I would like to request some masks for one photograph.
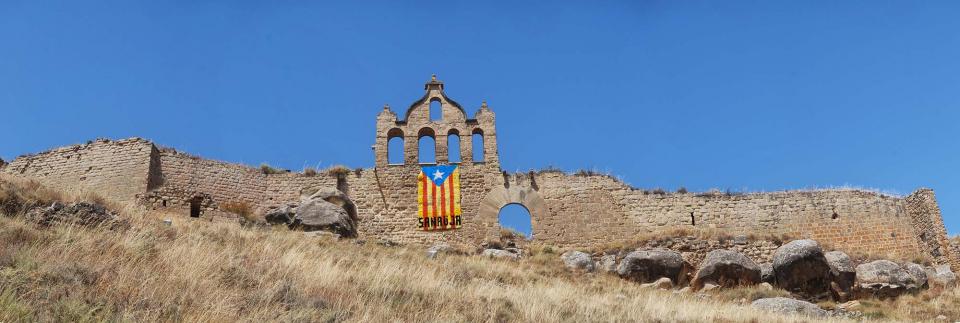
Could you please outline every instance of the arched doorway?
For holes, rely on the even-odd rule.
[[[506,205],[500,209],[498,216],[498,222],[502,231],[501,230],[501,238],[505,234],[502,230],[506,230],[510,234],[520,235],[525,239],[529,240],[533,237],[531,216],[528,210],[522,204],[514,203]]]
[[[495,241],[500,239],[500,219],[501,210],[510,205],[507,212],[513,212],[520,211],[513,208],[518,207],[527,212],[528,216],[531,235],[529,238],[536,238],[538,230],[538,219],[545,219],[548,211],[544,200],[533,188],[525,187],[512,186],[508,188],[500,187],[492,189],[486,196],[482,202],[478,214],[478,219],[484,231],[481,239],[489,241]]]

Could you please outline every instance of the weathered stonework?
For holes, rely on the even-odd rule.
[[[500,168],[494,112],[484,103],[471,119],[464,108],[446,96],[443,83],[434,79],[425,84],[425,94],[405,111],[402,119],[387,106],[376,118],[375,167],[342,174],[319,173],[313,176],[295,173],[267,174],[247,166],[203,159],[158,146],[139,138],[116,141],[99,140],[87,144],[65,147],[34,155],[23,156],[0,168],[0,172],[36,178],[47,185],[67,189],[91,190],[118,201],[139,201],[147,206],[205,218],[233,217],[219,208],[223,202],[248,202],[262,215],[267,209],[299,200],[301,190],[312,187],[335,187],[346,193],[357,205],[359,237],[391,240],[396,242],[428,244],[441,241],[470,246],[497,239],[499,232],[498,214],[501,207],[513,203],[524,205],[531,213],[534,242],[566,249],[583,248],[619,241],[630,241],[640,234],[678,226],[702,226],[728,230],[731,235],[755,232],[781,233],[800,238],[811,238],[848,252],[889,253],[905,256],[928,255],[938,263],[950,263],[959,270],[956,248],[950,246],[933,190],[921,189],[904,198],[857,190],[826,190],[739,194],[650,194],[603,175],[573,175],[556,172],[507,174]],[[416,179],[419,171],[417,140],[428,135],[435,138],[437,163],[449,164],[447,138],[457,133],[460,137],[461,200],[464,223],[458,230],[425,232],[417,229]],[[404,138],[403,163],[389,164],[389,140],[394,137]],[[441,104],[442,119],[430,121],[429,106],[433,100]],[[483,147],[472,147],[471,134],[483,135]],[[484,161],[473,161],[473,149],[483,149]],[[769,256],[759,253],[754,258],[762,262]]]

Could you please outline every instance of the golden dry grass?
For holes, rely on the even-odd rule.
[[[531,256],[519,261],[502,261],[455,253],[444,254],[433,260],[426,258],[423,246],[387,247],[370,243],[359,245],[352,240],[336,241],[307,237],[292,231],[240,227],[236,224],[198,221],[176,216],[171,227],[161,221],[171,215],[149,213],[133,205],[120,210],[131,226],[120,230],[63,225],[41,228],[18,217],[0,216],[0,322],[62,321],[67,322],[100,321],[252,321],[467,322],[674,322],[810,322],[808,318],[770,315],[729,300],[756,296],[757,291],[732,291],[702,300],[690,294],[642,289],[639,285],[606,274],[578,274],[565,271],[558,255],[547,248],[534,249]],[[927,301],[949,307],[959,299],[954,291],[948,299]],[[920,299],[911,305],[924,306]],[[888,318],[901,318],[889,313]]]

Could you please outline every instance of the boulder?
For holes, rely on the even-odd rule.
[[[567,268],[576,271],[593,272],[595,269],[595,265],[590,255],[586,253],[579,251],[569,251],[562,254],[561,258]]]
[[[597,266],[601,271],[606,272],[614,272],[617,270],[616,255],[612,254],[607,254],[602,256],[598,262]]]
[[[773,269],[772,263],[765,263],[759,265],[761,272],[761,282],[763,282],[771,284],[775,284],[776,278]]]
[[[911,275],[901,266],[889,260],[879,260],[859,265],[856,268],[856,275],[857,285],[864,294],[869,294],[881,298],[886,298],[895,297],[908,291],[912,291],[918,289],[915,278]]]
[[[782,314],[793,315],[802,315],[817,318],[826,318],[829,314],[827,311],[820,308],[816,305],[805,301],[782,297],[777,297],[773,298],[766,298],[758,299],[752,302],[751,306],[757,309],[764,311]]]
[[[776,250],[773,259],[773,270],[775,274],[777,285],[788,291],[804,298],[813,300],[826,298],[829,294],[831,277],[830,268],[819,244],[813,240],[795,240],[783,245]]]
[[[634,251],[625,256],[618,267],[617,272],[619,276],[642,283],[652,282],[662,277],[670,278],[673,281],[682,284],[686,281],[689,269],[680,254],[672,250],[660,249],[654,249],[652,250]]]
[[[850,297],[851,291],[856,279],[856,270],[850,257],[846,254],[840,251],[831,251],[824,255],[830,268],[831,277],[830,288],[835,300],[842,301],[847,301]]]
[[[306,231],[317,231],[321,230],[335,233],[345,237],[356,237],[356,229],[354,220],[343,207],[326,201],[322,199],[313,199],[302,204],[294,210],[295,216],[293,220],[290,224],[290,228]]]
[[[753,260],[736,251],[719,249],[711,251],[706,255],[699,268],[691,285],[695,289],[700,289],[706,283],[711,283],[723,287],[731,287],[753,285],[757,284],[761,282],[761,269]]]
[[[516,260],[520,258],[520,254],[513,253],[505,250],[495,249],[485,249],[481,254],[482,256],[492,258],[507,259],[512,260]]]
[[[288,205],[275,208],[268,210],[264,217],[267,223],[272,224],[282,224],[287,225],[291,224],[294,220],[295,216],[295,206],[290,206]]]
[[[428,258],[434,259],[441,253],[446,252],[452,249],[450,245],[444,242],[438,242],[433,245],[428,249],[426,253]]]
[[[356,206],[348,196],[347,198],[346,194],[335,188],[329,187],[318,187],[301,191],[301,199],[302,203],[320,199],[339,206],[343,208],[352,219],[357,220]]]
[[[928,278],[922,265],[911,262],[903,264],[903,268],[914,278],[915,282],[917,288],[926,288],[928,285]]]
[[[957,278],[956,274],[952,272],[950,265],[941,265],[933,267],[927,267],[925,271],[928,278],[929,285],[933,286],[946,287],[944,288],[955,287],[957,284]]]

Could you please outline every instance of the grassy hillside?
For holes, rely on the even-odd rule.
[[[129,205],[120,211],[130,225],[112,230],[105,227],[88,228],[69,224],[41,227],[16,216],[0,216],[0,322],[65,321],[303,321],[435,321],[452,322],[561,321],[573,322],[620,321],[800,322],[810,319],[765,314],[739,304],[764,293],[754,289],[731,290],[705,298],[668,291],[648,290],[610,275],[565,272],[557,254],[535,249],[532,256],[516,262],[487,259],[469,255],[445,254],[433,260],[426,258],[423,246],[387,247],[371,243],[359,244],[352,240],[335,241],[307,237],[291,231],[242,228],[237,224],[194,221],[171,215],[150,213]],[[955,319],[960,297],[956,291],[939,295],[925,294],[902,298],[898,303],[866,302],[875,317],[929,319],[943,312]],[[40,187],[29,183],[28,188],[42,193],[24,193],[25,182],[11,183],[8,178],[0,189],[0,207],[14,194],[22,201],[30,198],[76,200],[80,194],[44,193]],[[162,218],[174,218],[173,226],[164,225]],[[14,207],[4,209],[8,214],[17,213]],[[909,304],[914,309],[893,310]]]

